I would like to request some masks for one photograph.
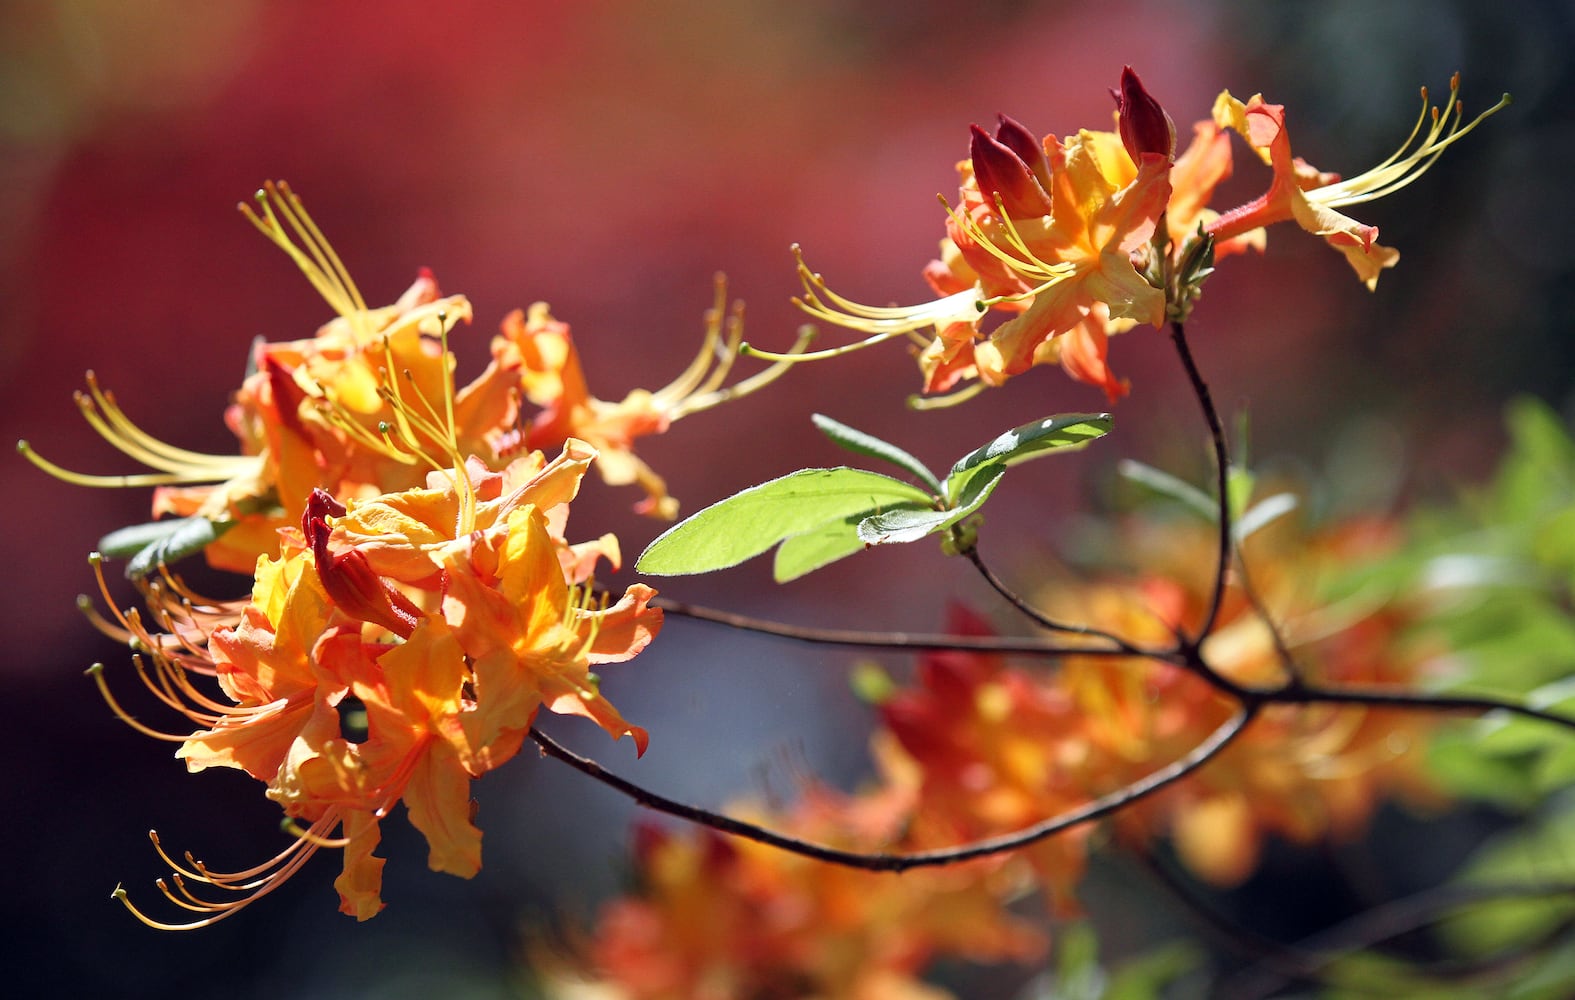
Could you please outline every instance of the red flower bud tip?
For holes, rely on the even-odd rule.
[[[1137,74],[1128,66],[1123,69],[1119,92],[1110,91],[1117,103],[1119,133],[1133,163],[1140,163],[1143,154],[1160,154],[1170,161],[1175,157],[1176,133],[1173,121],[1160,105],[1144,88]]]
[[[995,136],[996,140],[1011,149],[1028,167],[1044,191],[1049,192],[1051,185],[1050,172],[1043,145],[1026,126],[1003,114],[998,114],[998,125]]]
[[[304,436],[306,432],[299,415],[299,406],[308,395],[296,382],[291,372],[271,356],[259,349],[260,366],[264,373],[278,418],[283,425]]]
[[[981,193],[988,198],[999,197],[1007,214],[1015,218],[1035,217],[1050,214],[1051,208],[1050,199],[1031,168],[1013,147],[992,137],[976,125],[971,125],[970,155],[977,184]]]
[[[326,516],[343,516],[347,509],[322,489],[314,489],[303,517],[303,529],[313,549],[318,575],[326,591],[337,607],[350,617],[378,625],[408,640],[423,614],[407,597],[373,571],[362,552],[352,550],[335,555],[327,548],[331,529],[326,521]]]

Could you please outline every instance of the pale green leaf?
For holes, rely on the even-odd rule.
[[[831,522],[818,528],[786,538],[777,549],[773,565],[773,577],[778,584],[788,582],[831,563],[863,550],[867,545],[858,537],[857,525],[864,517],[862,513]]]
[[[1173,500],[1209,521],[1217,520],[1217,503],[1201,490],[1186,481],[1156,468],[1134,460],[1126,459],[1117,463],[1117,474],[1159,496]]]
[[[1093,414],[1065,414],[1046,418],[1023,425],[1000,435],[989,443],[965,455],[954,464],[945,482],[948,499],[955,504],[962,495],[968,480],[982,468],[995,463],[1012,466],[1055,451],[1075,450],[1108,433],[1113,422],[1109,413]]]
[[[822,414],[812,414],[812,423],[834,443],[850,452],[887,461],[910,473],[938,496],[942,493],[941,483],[927,467],[914,456],[895,445],[850,427]]]
[[[156,542],[160,541],[182,527],[183,519],[176,518],[160,520],[121,528],[101,537],[96,549],[107,558],[127,558]]]
[[[966,479],[963,496],[958,498],[958,506],[947,510],[923,509],[896,509],[867,517],[858,525],[858,536],[869,545],[907,543],[944,530],[976,512],[994,490],[1006,468],[1004,464],[991,464],[977,470]]]
[[[1249,507],[1233,524],[1233,532],[1237,542],[1243,541],[1257,531],[1298,507],[1298,497],[1289,493],[1279,493],[1270,496]]]
[[[200,551],[226,533],[236,522],[229,520],[215,522],[201,515],[194,515],[185,518],[165,520],[124,528],[103,537],[98,549],[107,556],[132,555],[126,569],[126,577],[134,579],[156,572],[160,563],[171,564],[187,556]]]
[[[856,514],[865,515],[904,504],[929,505],[931,498],[918,488],[883,475],[862,470],[842,468],[802,470],[743,491],[707,507],[664,532],[650,544],[635,563],[638,571],[653,575],[681,575],[703,573],[733,566],[765,551],[787,538],[813,531]]]

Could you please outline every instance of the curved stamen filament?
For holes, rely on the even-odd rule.
[[[99,434],[123,452],[152,467],[171,471],[210,466],[222,471],[234,466],[242,456],[215,456],[177,447],[153,437],[130,420],[118,405],[113,393],[101,389],[92,370],[84,375],[90,392],[76,394],[76,401],[85,418]]]
[[[1375,167],[1354,178],[1304,192],[1309,200],[1332,207],[1341,207],[1378,199],[1406,187],[1428,170],[1445,149],[1470,133],[1486,119],[1509,105],[1510,97],[1506,94],[1496,103],[1463,126],[1463,106],[1458,99],[1459,73],[1452,77],[1447,112],[1429,105],[1426,87],[1422,89],[1422,110],[1411,133],[1395,152]],[[1425,136],[1411,153],[1403,155],[1421,133],[1423,124],[1430,118],[1432,123]]]
[[[759,357],[774,357],[774,363],[761,371],[729,387],[706,390],[691,396],[674,405],[667,414],[671,421],[753,393],[777,380],[797,362],[805,358],[805,350],[817,335],[813,326],[804,326],[799,330],[797,338],[784,355],[774,356],[751,350],[752,355]],[[737,335],[729,335],[729,351],[733,354],[743,354],[745,346],[741,341],[742,325],[737,328]]]
[[[175,734],[165,733],[151,728],[138,721],[122,708],[111,692],[103,676],[104,668],[103,663],[95,663],[85,671],[94,681],[101,695],[116,717],[141,734],[157,740],[171,742],[184,742],[189,738],[189,734]]]
[[[183,473],[148,473],[121,475],[96,475],[73,472],[45,459],[32,449],[25,439],[17,442],[17,452],[42,471],[54,478],[75,485],[96,488],[133,488],[153,486],[210,483],[228,478],[228,474],[212,469],[194,470]],[[238,461],[233,471],[237,473],[250,470],[259,460],[253,457],[246,457]]]
[[[727,308],[727,288],[725,275],[719,273],[714,276],[714,294],[712,307],[705,313],[705,331],[700,348],[685,370],[666,386],[651,393],[660,406],[676,402],[698,391],[712,391],[724,381],[734,359],[736,343],[730,336],[727,350],[722,349],[722,336],[725,328],[731,336],[735,326],[732,316],[741,314],[741,304],[730,314]]]
[[[982,249],[994,256],[1013,273],[1036,283],[1037,288],[1011,296],[1000,296],[986,302],[1013,301],[1029,297],[1075,274],[1075,265],[1066,262],[1052,263],[1043,260],[1032,250],[997,195],[995,217],[1000,226],[1002,235],[1016,255],[1004,249],[982,227],[974,218],[960,209],[953,209],[943,196],[940,200],[955,223]]]
[[[904,335],[908,330],[896,330],[877,334],[857,342],[814,352],[794,353],[780,353],[761,350],[746,342],[739,345],[739,353],[746,355],[789,365],[807,361],[821,360],[851,353]],[[837,322],[836,314],[821,314],[830,321]],[[813,310],[805,309],[813,315],[818,315]],[[795,299],[795,304],[803,304]],[[846,326],[851,324],[841,323]]]
[[[291,844],[267,862],[241,872],[215,873],[186,853],[186,865],[177,864],[163,848],[155,830],[149,834],[157,854],[171,869],[175,887],[172,891],[165,879],[156,879],[156,885],[168,900],[181,909],[209,915],[202,919],[180,924],[158,921],[145,914],[133,904],[123,886],[117,886],[111,895],[145,925],[162,930],[191,930],[209,926],[237,912],[269,894],[293,876],[320,848],[344,846],[347,842],[329,838],[325,834],[340,823],[339,811],[330,809],[306,831],[300,831],[291,825],[287,828],[296,837]],[[187,880],[228,891],[249,893],[245,898],[222,901],[205,900],[195,895],[186,885]]]
[[[963,388],[947,394],[938,396],[910,395],[905,404],[911,409],[923,411],[948,408],[963,403],[985,390],[986,384],[980,381],[973,381]]]
[[[239,210],[261,233],[288,255],[323,298],[338,314],[349,319],[364,313],[367,307],[358,290],[338,257],[304,208],[300,200],[285,183],[268,181],[255,195],[258,210],[243,202],[238,205]],[[305,248],[299,248],[278,219],[282,217]]]

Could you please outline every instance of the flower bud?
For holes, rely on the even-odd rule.
[[[1159,154],[1171,161],[1175,156],[1176,134],[1173,120],[1145,89],[1136,73],[1128,66],[1123,69],[1119,92],[1111,91],[1118,109],[1118,130],[1124,145],[1134,163],[1140,163],[1143,154]]]
[[[347,509],[323,489],[314,489],[303,517],[303,530],[313,550],[317,572],[325,591],[343,613],[353,618],[378,625],[406,639],[411,637],[423,613],[402,593],[374,572],[363,553],[353,549],[335,555],[328,549],[328,540],[332,530],[325,519],[329,516],[344,516]]]
[[[1019,218],[1041,216],[1051,212],[1050,199],[1028,163],[1010,146],[992,137],[976,125],[971,125],[970,155],[976,182],[981,193],[988,199],[999,197],[1007,215]]]

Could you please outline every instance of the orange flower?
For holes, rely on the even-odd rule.
[[[188,768],[237,767],[264,781],[289,818],[309,824],[279,856],[244,872],[222,873],[165,858],[176,872],[173,900],[206,916],[182,927],[204,926],[271,892],[321,847],[344,848],[344,871],[337,881],[343,911],[364,920],[380,910],[381,860],[373,856],[381,821],[399,801],[428,841],[431,867],[469,878],[480,868],[480,830],[474,825],[468,783],[516,755],[539,708],[590,717],[615,736],[631,735],[642,754],[648,739],[605,699],[590,665],[629,660],[652,641],[662,622],[650,588],[634,584],[612,608],[594,602],[586,580],[597,557],[618,552],[610,536],[584,547],[562,540],[568,504],[596,453],[573,439],[552,463],[534,452],[491,474],[476,459],[458,460],[453,429],[425,419],[419,399],[392,399],[408,430],[387,443],[436,466],[424,444],[435,439],[454,463],[429,475],[427,486],[342,505],[319,490],[312,495],[299,533],[286,532],[287,556],[260,562],[252,600],[211,631],[177,626],[168,637],[149,635],[134,612],[120,616],[124,633],[138,638],[156,664],[147,686],[203,727],[180,739]],[[233,708],[198,690],[187,673],[214,674]],[[200,897],[185,888],[192,881],[242,893],[221,902]]]
[[[542,409],[525,429],[521,443],[529,449],[552,450],[573,437],[587,442],[598,451],[600,477],[611,486],[638,484],[647,494],[635,510],[667,519],[676,517],[679,502],[668,494],[664,480],[633,452],[636,438],[665,432],[674,421],[764,388],[787,370],[790,362],[782,361],[731,386],[724,386],[742,338],[742,304],[728,312],[725,280],[717,276],[714,305],[706,312],[705,331],[698,354],[678,378],[658,390],[634,389],[616,404],[591,395],[568,324],[554,319],[546,302],[508,314],[492,344],[493,370],[517,371],[523,395]]]
[[[1462,106],[1458,100],[1459,74],[1451,79],[1450,96],[1444,113],[1429,104],[1426,87],[1422,91],[1422,110],[1412,134],[1392,156],[1367,172],[1343,182],[1338,174],[1323,173],[1292,155],[1284,106],[1268,104],[1257,94],[1245,104],[1223,91],[1215,103],[1213,118],[1219,127],[1236,130],[1273,171],[1270,187],[1262,196],[1218,217],[1205,227],[1221,243],[1276,222],[1293,220],[1304,230],[1319,236],[1342,253],[1367,288],[1374,289],[1381,271],[1397,264],[1399,252],[1376,243],[1377,227],[1357,222],[1336,210],[1376,199],[1407,186],[1423,174],[1445,149],[1510,102],[1508,95],[1464,126]],[[1413,140],[1418,144],[1407,154]]]
[[[1042,145],[1021,125],[1002,115],[994,136],[973,126],[970,158],[957,166],[962,179],[959,206],[950,212],[941,256],[924,274],[941,299],[923,306],[879,308],[860,305],[835,295],[799,258],[799,271],[806,293],[797,303],[814,317],[870,334],[857,348],[931,327],[935,336],[920,343],[926,393],[941,392],[968,378],[995,386],[1036,364],[1059,359],[1072,376],[1098,384],[1114,399],[1126,390],[1104,367],[1105,337],[1140,322],[1162,324],[1166,297],[1137,267],[1170,195],[1168,154],[1142,150],[1135,165],[1116,134],[1083,131],[1060,142],[1047,138]],[[985,314],[991,309],[1016,315],[987,334],[981,327]],[[1077,342],[1073,349],[1046,346],[1075,331]],[[849,349],[842,348],[803,357],[825,357]]]
[[[1291,155],[1283,108],[1255,97],[1245,104],[1222,92],[1210,120],[1197,123],[1190,146],[1177,158],[1174,123],[1129,67],[1122,73],[1114,132],[1083,130],[1058,142],[1049,136],[1042,143],[1017,122],[1002,115],[993,135],[973,125],[969,159],[960,163],[959,205],[950,211],[940,256],[923,273],[938,298],[928,303],[875,308],[833,293],[795,248],[804,295],[794,301],[811,316],[866,335],[857,343],[797,356],[796,361],[832,357],[900,336],[916,346],[925,394],[951,394],[915,401],[914,406],[935,407],[962,401],[1035,365],[1058,362],[1073,379],[1100,387],[1112,403],[1129,390],[1107,365],[1108,337],[1139,324],[1185,320],[1216,259],[1265,245],[1264,226],[1290,219],[1339,248],[1369,288],[1399,254],[1376,243],[1377,228],[1356,223],[1336,210],[1383,196],[1414,181],[1449,146],[1508,103],[1508,97],[1464,125],[1453,80],[1448,113],[1427,106],[1407,144],[1379,166],[1349,181],[1317,171]],[[1217,185],[1232,173],[1229,130],[1239,131],[1274,172],[1270,190],[1248,204],[1220,215],[1208,206]],[[783,360],[787,356],[749,349],[758,356]],[[1007,315],[998,326],[986,326],[994,313]]]
[[[245,217],[292,259],[338,315],[309,339],[256,345],[253,368],[225,416],[244,454],[230,456],[202,455],[158,441],[136,426],[88,373],[88,392],[76,400],[86,420],[118,450],[156,471],[126,476],[85,476],[58,467],[19,443],[19,450],[52,476],[80,485],[104,487],[155,486],[153,516],[201,517],[223,527],[219,539],[206,547],[207,558],[215,567],[250,574],[259,556],[278,554],[277,530],[297,523],[314,487],[342,496],[400,490],[419,483],[426,470],[385,448],[379,431],[383,420],[402,420],[384,397],[401,393],[400,378],[425,399],[451,398],[459,440],[470,450],[486,454],[489,429],[515,419],[509,398],[483,382],[455,394],[445,336],[459,321],[469,322],[472,308],[463,296],[440,297],[435,280],[426,271],[393,306],[369,309],[335,254],[288,186],[269,183],[257,195],[257,210],[241,205]]]
[[[1420,759],[1432,718],[1348,706],[1269,706],[1239,739],[1197,773],[1118,814],[1114,826],[1134,840],[1169,833],[1182,860],[1199,876],[1218,885],[1235,885],[1252,873],[1265,835],[1273,833],[1302,844],[1357,835],[1382,796],[1396,794],[1423,806],[1438,800]],[[1288,518],[1257,532],[1245,542],[1244,557],[1259,604],[1267,609],[1300,673],[1314,682],[1414,688],[1427,661],[1398,640],[1410,620],[1406,608],[1375,595],[1355,595],[1328,604],[1328,585],[1393,547],[1393,527],[1362,522],[1306,534]],[[1197,677],[1148,662],[1071,657],[1062,667],[1062,686],[1076,703],[1099,768],[1115,784],[1131,781],[1190,750],[1232,713],[1233,704]],[[1216,542],[1211,528],[1167,522],[1134,532],[1129,542],[1149,560],[1155,575],[1137,583],[1085,586],[1073,595],[1058,587],[1054,613],[1148,641],[1160,641],[1170,629],[1194,630],[1204,614],[1211,585],[1207,554]],[[1236,577],[1227,591],[1217,627],[1201,647],[1207,663],[1228,679],[1250,687],[1271,687],[1287,679],[1275,637]]]
[[[912,770],[916,776],[914,823],[936,847],[1013,832],[1083,804],[1089,796],[1085,790],[1086,755],[1076,750],[1083,726],[1072,699],[1054,687],[1008,667],[1000,657],[956,652],[927,654],[921,660],[916,684],[897,693],[880,705],[882,722],[910,762],[897,761],[896,773]],[[1086,866],[1088,827],[1078,827],[1030,846],[1023,852],[1055,905],[1062,913],[1074,910],[1073,891]],[[992,635],[988,625],[963,609],[952,609],[948,631],[963,635]]]
[[[682,836],[644,825],[634,835],[639,891],[604,907],[596,927],[578,955],[549,954],[538,945],[535,957],[549,996],[572,997],[589,988],[608,1000],[731,1000],[738,997],[809,996],[858,1000],[939,1000],[949,995],[925,984],[917,977],[931,961],[942,956],[987,961],[1032,959],[1043,950],[1043,938],[1004,909],[1011,883],[994,877],[999,866],[974,864],[893,875],[830,865],[747,841],[731,842],[706,829]],[[896,834],[901,810],[893,812],[887,793],[849,796],[811,787],[797,806],[773,816],[758,808],[734,807],[745,816],[810,840],[867,848],[885,847]]]

